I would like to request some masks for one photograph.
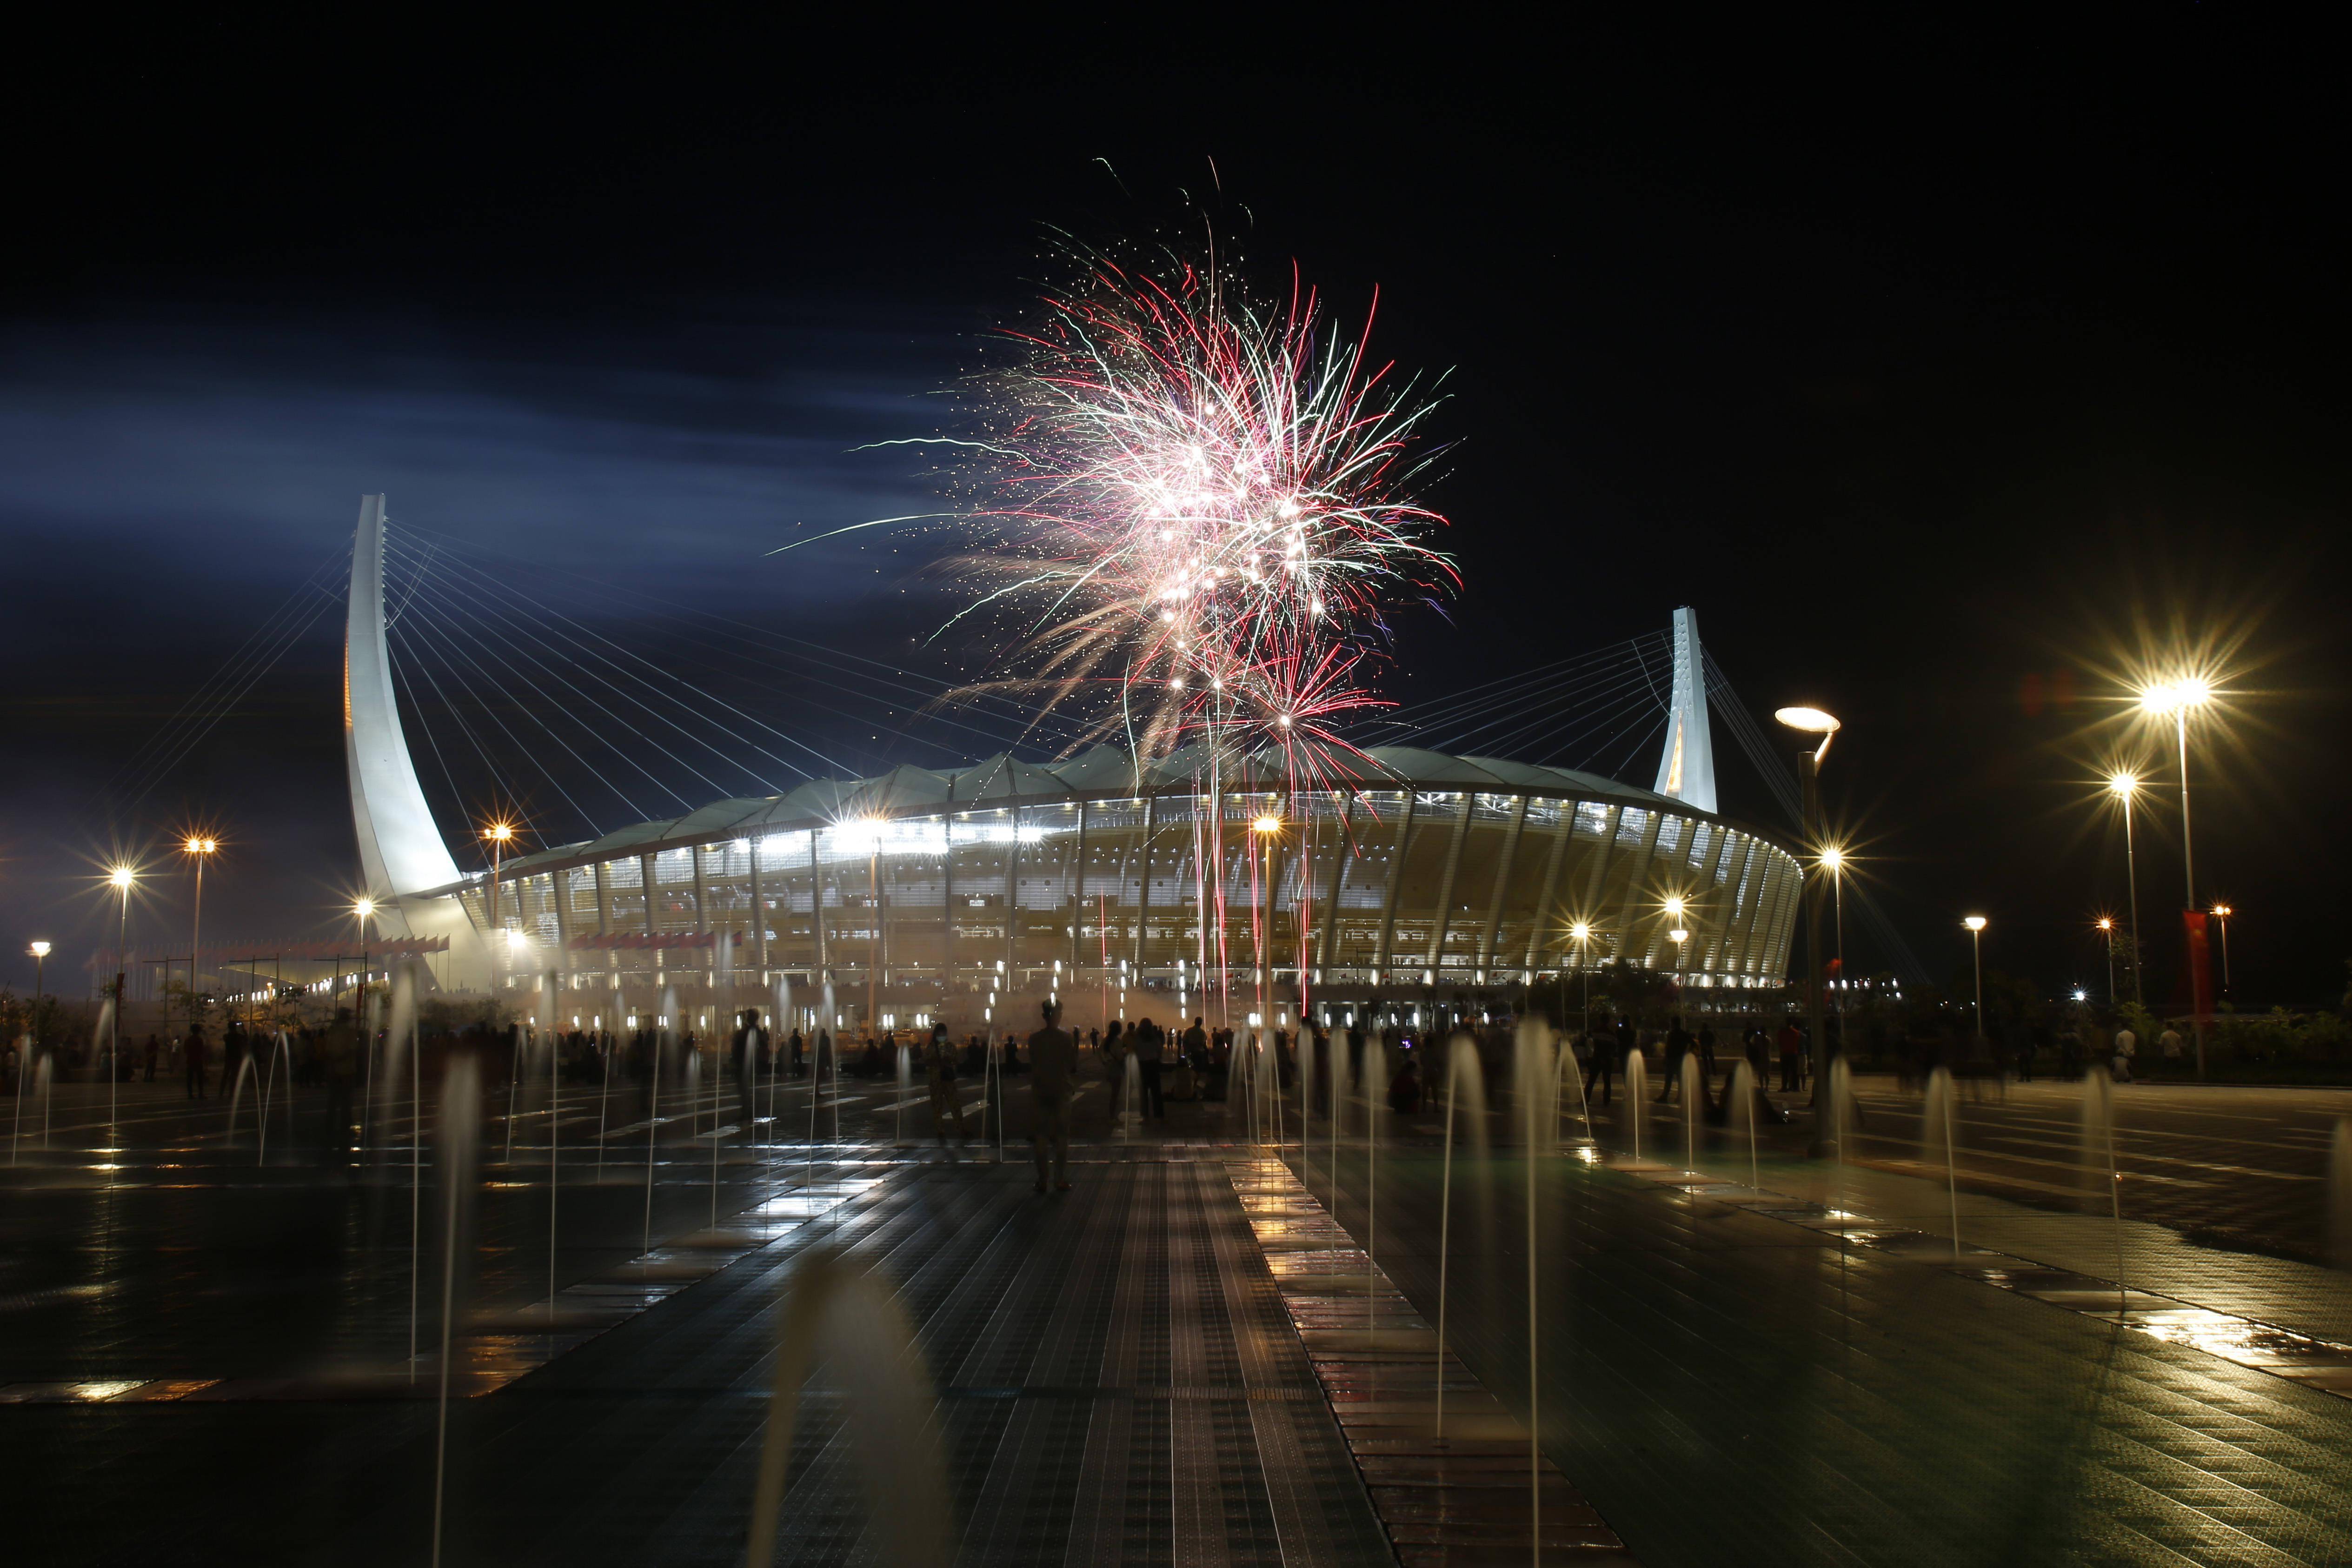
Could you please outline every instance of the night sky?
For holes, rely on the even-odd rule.
[[[872,37],[740,22],[627,32],[584,21],[305,38],[261,23],[19,37],[7,93],[10,236],[0,262],[0,556],[11,652],[0,806],[0,977],[28,985],[27,939],[56,938],[51,984],[79,994],[101,923],[94,868],[201,819],[230,845],[206,886],[207,940],[323,932],[355,869],[338,727],[339,620],[330,615],[142,799],[124,787],[163,722],[348,538],[362,491],[387,491],[395,521],[469,541],[546,591],[572,583],[614,634],[664,644],[593,584],[682,601],[880,658],[919,662],[940,610],[919,543],[880,536],[772,557],[795,536],[939,505],[917,461],[864,443],[941,431],[949,387],[1033,292],[1049,226],[1100,241],[1217,230],[1271,285],[1295,262],[1353,320],[1380,294],[1375,343],[1406,368],[1447,373],[1442,507],[1467,586],[1447,612],[1402,617],[1396,694],[1408,701],[1662,627],[1685,602],[1750,709],[1816,701],[1845,718],[1825,784],[1889,912],[1938,980],[1967,962],[1960,913],[1989,914],[1987,963],[2057,986],[2102,981],[2087,921],[2122,900],[2122,847],[2093,781],[2149,742],[2117,700],[2149,664],[2210,657],[2228,696],[2193,754],[2200,892],[2232,901],[2236,993],[2252,1003],[2333,1003],[2345,985],[2347,321],[2340,89],[2315,41],[2213,8],[2151,7],[2072,37],[1968,13],[1939,31],[1726,34],[1697,12],[1666,33],[1383,31],[1373,12],[1296,28],[1215,15],[1155,37],[1070,22],[950,37],[906,14]],[[2139,868],[2156,993],[2174,985],[2180,888],[2177,797],[2149,799]],[[185,889],[174,872],[137,912],[148,945],[185,940]],[[1717,728],[1730,814],[1785,827]],[[819,742],[885,762],[940,760],[843,722]]]

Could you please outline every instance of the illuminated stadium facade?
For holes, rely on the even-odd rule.
[[[1782,984],[1802,877],[1782,843],[1717,816],[1694,623],[1677,614],[1674,694],[1657,788],[1642,789],[1584,773],[1404,748],[1322,753],[1296,783],[1278,751],[1213,760],[1205,746],[1145,764],[1108,746],[1055,763],[999,756],[950,771],[903,767],[871,780],[811,782],[780,796],[723,800],[682,816],[505,860],[499,869],[404,889],[387,868],[399,858],[453,866],[436,837],[428,854],[383,841],[421,818],[422,796],[386,811],[374,796],[416,789],[386,692],[379,711],[361,699],[359,675],[383,663],[380,574],[367,572],[372,517],[363,509],[352,605],[352,755],[397,753],[398,768],[352,774],[363,858],[390,936],[449,934],[444,984],[562,993],[556,1010],[611,1026],[657,1010],[666,993],[690,1019],[789,983],[803,1003],[829,984],[844,1016],[907,1024],[937,1015],[957,1028],[1027,1020],[1011,997],[1058,993],[1076,1020],[1190,1009],[1240,1020],[1261,1005],[1293,1017],[1302,991],[1317,1005],[1513,992],[1618,960],[1671,975],[1690,990],[1738,993]]]

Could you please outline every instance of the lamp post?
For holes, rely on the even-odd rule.
[[[1270,812],[1255,819],[1252,826],[1261,847],[1260,884],[1262,890],[1259,908],[1261,922],[1257,953],[1259,1015],[1271,1018],[1272,966],[1270,961],[1273,939],[1274,894],[1272,885],[1272,862],[1275,847],[1283,827],[1283,820]]]
[[[2190,712],[2210,703],[2212,695],[2210,684],[2201,679],[2189,678],[2148,687],[2140,693],[2140,707],[2151,714],[2170,716],[2175,723],[2180,783],[2185,889],[2184,910],[2194,910],[2198,908],[2195,887],[2186,724]],[[2192,1019],[2199,1078],[2202,1080],[2206,1072],[2206,1019],[2196,1006],[2196,976],[2191,973]]]
[[[28,952],[36,958],[37,967],[36,994],[31,1017],[32,1049],[37,1055],[41,1040],[41,1018],[44,984],[45,961],[53,945],[47,940],[35,940],[29,945]]]
[[[118,969],[115,984],[115,1005],[110,1017],[109,1058],[110,1109],[109,1151],[114,1148],[121,1015],[127,1001],[125,979],[128,898],[137,875],[130,866],[116,866],[110,873],[109,880],[120,892],[120,908],[118,935]]]
[[[369,962],[368,955],[369,935],[368,923],[375,912],[376,906],[372,899],[362,897],[353,903],[352,911],[359,924],[361,951],[359,957],[360,967],[355,992],[355,1014],[364,1006],[364,996],[369,976]]]
[[[1806,972],[1805,998],[1814,1079],[1812,1102],[1816,1110],[1814,1133],[1809,1151],[1816,1156],[1829,1153],[1825,1116],[1821,1114],[1828,1091],[1829,1062],[1821,1006],[1821,889],[1818,866],[1805,879],[1806,916]],[[1819,708],[1797,706],[1779,709],[1774,715],[1780,723],[1803,733],[1821,736],[1819,747],[1799,752],[1799,767],[1802,795],[1804,834],[1808,842],[1818,847],[1825,837],[1817,770],[1842,722]]]
[[[2114,957],[2114,932],[2115,923],[2112,918],[2102,916],[2095,922],[2105,952],[2109,998],[2111,1010],[2116,1004]]]
[[[1842,847],[1829,844],[1821,849],[1819,858],[1822,864],[1832,875],[1833,942],[1832,950],[1838,977],[1833,1015],[1840,1026],[1838,1032],[1841,1050],[1844,1045],[1843,1009],[1844,996],[1850,989],[1850,979],[1844,968],[1843,948],[1843,867],[1844,856]]]
[[[1971,934],[1975,987],[1975,1022],[1979,1044],[1983,1044],[1986,1038],[1983,1006],[1981,959],[1981,933],[1989,922],[1982,915],[1971,915],[1964,918],[1962,924]]]
[[[490,843],[493,861],[486,907],[493,964],[492,987],[494,993],[499,989],[506,965],[502,944],[498,939],[501,930],[499,910],[499,885],[503,849],[514,836],[513,825],[502,820],[491,824],[481,835]],[[645,893],[649,918],[655,891],[647,887]]]
[[[2140,785],[2136,774],[2120,772],[2111,776],[2106,788],[2121,802],[2126,827],[2128,906],[2128,936],[2131,946],[2130,969],[2135,984],[2135,1005],[2145,1006],[2142,975],[2142,952],[2137,916],[2136,858],[2133,821],[2133,806]]]
[[[1581,1018],[1580,1033],[1590,1042],[1590,984],[1589,944],[1593,931],[1589,922],[1577,921],[1570,926],[1570,934],[1579,948],[1579,968],[1581,990]]]
[[[189,1024],[192,1036],[197,1025],[197,971],[200,959],[201,908],[204,873],[206,858],[217,850],[217,842],[215,838],[192,836],[184,841],[182,850],[191,858],[194,868],[194,891],[192,926],[190,982],[188,1000]]]
[[[2218,924],[2221,935],[2223,969],[2222,994],[2226,997],[2231,994],[2231,974],[2227,934],[2227,921],[2233,912],[2232,908],[2225,903],[2217,903],[2210,910]]]

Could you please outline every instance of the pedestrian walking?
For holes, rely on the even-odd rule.
[[[1032,1138],[1037,1173],[1034,1191],[1042,1194],[1047,1191],[1049,1155],[1054,1190],[1066,1192],[1071,1188],[1066,1177],[1068,1148],[1068,1105],[1077,1064],[1076,1046],[1069,1035],[1057,1026],[1059,1005],[1050,1000],[1041,1004],[1043,1026],[1030,1036],[1030,1070],[1034,1116]]]

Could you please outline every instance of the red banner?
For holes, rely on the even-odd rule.
[[[2207,912],[2194,910],[2183,911],[2190,983],[2190,998],[2193,1016],[2200,1021],[2210,1021],[2213,1007]]]

